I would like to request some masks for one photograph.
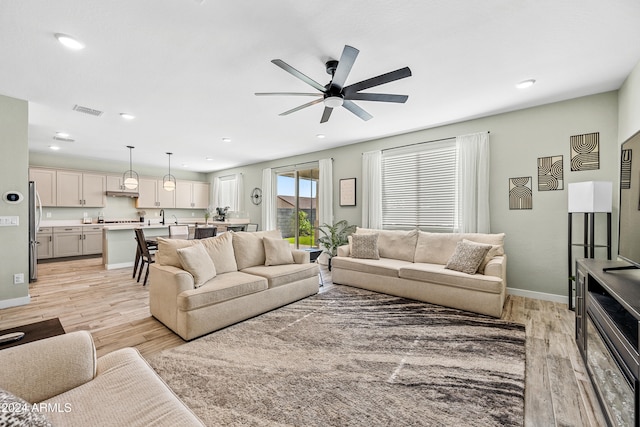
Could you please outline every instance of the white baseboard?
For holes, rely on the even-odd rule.
[[[0,300],[0,309],[2,309],[17,306],[25,305],[29,304],[30,300],[30,295],[27,296],[18,298],[16,298],[5,300]]]
[[[135,262],[124,262],[126,263],[110,264],[105,264],[105,269],[110,270],[115,269],[119,269],[124,268],[133,267],[134,263]]]
[[[568,298],[565,296],[554,294],[538,292],[526,290],[515,288],[507,288],[507,293],[513,295],[525,297],[542,300],[560,303],[567,304]]]

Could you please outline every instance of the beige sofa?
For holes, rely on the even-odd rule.
[[[338,256],[332,258],[332,278],[334,283],[353,286],[379,292],[497,317],[501,316],[506,295],[506,256],[504,252],[504,234],[470,234],[432,233],[415,230],[406,231],[375,230],[358,228],[355,234],[378,234],[377,247],[380,259],[365,259],[351,257],[353,245],[341,246],[338,250]],[[464,241],[491,245],[476,274],[471,274],[446,268],[447,263],[451,260],[459,243]]]
[[[159,245],[155,263],[150,266],[149,300],[151,314],[185,340],[189,340],[309,296],[318,292],[318,268],[316,264],[310,264],[309,252],[291,249],[288,242],[282,239],[279,231],[228,233],[215,237],[198,240],[159,239]],[[191,254],[184,255],[185,250],[198,249],[200,258]],[[202,271],[212,262],[214,271]],[[207,254],[203,256],[202,247]],[[187,249],[195,245],[200,247]]]
[[[13,396],[2,393],[2,413],[0,417],[0,425],[48,425],[46,421],[56,426],[169,426],[204,426],[197,417],[166,385],[134,348],[122,349],[97,358],[91,334],[86,331],[78,331],[14,347],[0,351],[0,389],[10,392]],[[25,400],[20,404],[14,396]],[[38,422],[38,418],[46,418],[45,422]]]

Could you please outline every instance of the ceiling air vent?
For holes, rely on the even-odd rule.
[[[83,113],[99,117],[103,114],[103,112],[98,110],[93,109],[88,107],[81,106],[76,104],[75,106],[74,104],[73,110]]]
[[[58,136],[53,136],[54,141],[55,140],[67,142],[74,142],[75,140],[71,138],[65,137],[67,138]]]

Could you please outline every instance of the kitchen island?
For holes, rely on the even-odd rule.
[[[132,223],[127,224],[108,224],[103,226],[103,263],[106,269],[110,270],[113,269],[133,267],[134,263],[137,246],[134,229],[138,228],[142,228],[146,237],[168,236],[169,232],[168,230],[169,224],[163,225],[159,223]],[[209,221],[209,225],[218,227],[218,233],[225,231],[227,226],[236,225],[245,225],[249,223],[249,219],[232,219],[228,221]],[[192,237],[195,227],[195,223],[188,223],[180,220],[179,225],[188,225]]]

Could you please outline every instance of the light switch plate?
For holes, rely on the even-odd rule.
[[[18,226],[19,224],[19,217],[17,216],[0,216],[0,226]]]

